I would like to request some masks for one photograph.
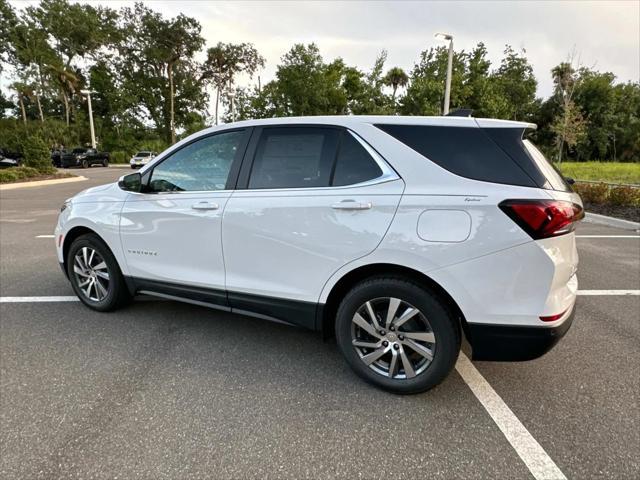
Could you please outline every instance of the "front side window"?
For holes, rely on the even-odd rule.
[[[203,138],[192,143],[174,153],[153,169],[148,186],[148,191],[153,192],[206,191],[224,190],[225,189],[231,166],[244,136],[245,131],[232,131]]]

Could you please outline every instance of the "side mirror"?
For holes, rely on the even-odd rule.
[[[571,177],[565,177],[566,182],[570,185],[574,185],[576,180]]]
[[[118,185],[122,190],[126,191],[137,192],[141,192],[142,188],[142,175],[138,172],[137,172],[123,176],[119,179]]]

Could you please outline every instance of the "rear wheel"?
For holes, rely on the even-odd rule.
[[[81,167],[87,169],[85,168],[89,168],[89,166],[90,166],[88,161],[86,160],[82,160]]]
[[[398,277],[375,277],[358,284],[345,296],[338,309],[336,324],[337,342],[348,363],[357,374],[370,383],[396,393],[417,393],[430,389],[442,381],[453,368],[460,349],[461,336],[458,321],[439,297],[423,286]]]
[[[108,159],[104,159],[102,163],[103,168],[104,167],[108,167],[109,165],[109,163]]]
[[[67,256],[67,273],[76,294],[83,303],[94,310],[103,311],[110,311],[118,308],[126,303],[130,299],[130,295],[119,267],[115,258],[105,243],[96,234],[87,234],[79,237],[72,243]]]

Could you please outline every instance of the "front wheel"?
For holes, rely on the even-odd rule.
[[[96,234],[85,234],[74,240],[69,250],[66,261],[67,272],[75,293],[84,304],[97,311],[109,311],[114,310],[123,305],[129,300],[130,296],[121,271],[115,258],[105,243]]]
[[[405,394],[423,392],[439,384],[448,374],[454,366],[460,349],[461,335],[458,321],[443,301],[431,290],[403,278],[381,276],[363,281],[348,292],[339,306],[336,319],[336,332],[337,342],[345,358],[355,373],[371,384],[396,393]]]
[[[82,168],[87,169],[85,168],[89,168],[89,166],[90,166],[88,161],[87,160],[83,160],[81,164]]]
[[[104,167],[108,167],[109,165],[109,161],[106,159],[104,159],[102,163],[103,168]]]

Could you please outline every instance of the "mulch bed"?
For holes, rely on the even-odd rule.
[[[599,214],[622,219],[636,222],[640,222],[640,207],[636,206],[625,206],[613,205],[599,204],[585,203],[585,209],[587,212]]]

